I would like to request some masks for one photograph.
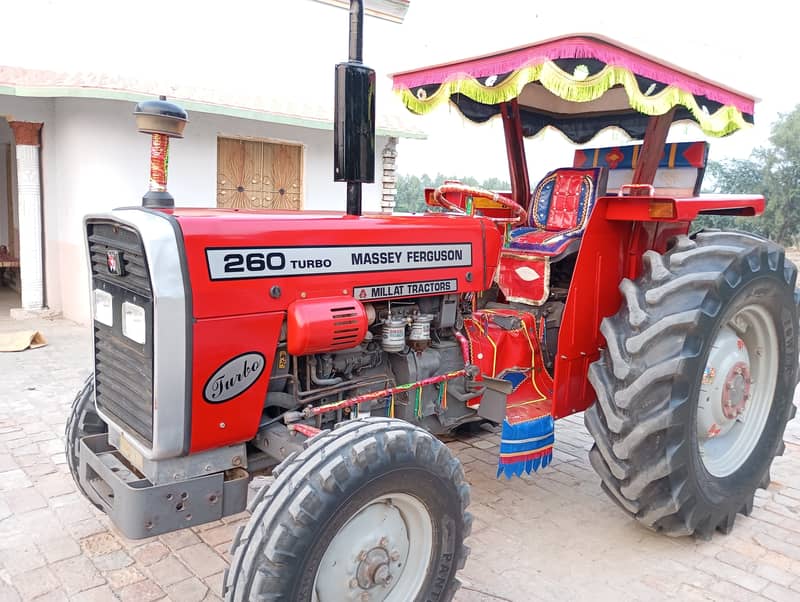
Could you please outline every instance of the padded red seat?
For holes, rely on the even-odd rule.
[[[529,210],[529,221],[527,226],[517,228],[511,231],[508,248],[517,251],[525,251],[554,258],[576,250],[597,196],[605,192],[606,172],[604,168],[579,169],[573,168],[561,168],[550,172],[539,183],[533,193]]]
[[[549,295],[550,263],[577,251],[590,214],[598,195],[605,194],[607,169],[600,167],[587,169],[565,168],[557,169],[547,174],[536,187],[531,199],[528,224],[510,231],[508,246],[502,250],[497,282],[507,300],[537,305],[544,303]]]

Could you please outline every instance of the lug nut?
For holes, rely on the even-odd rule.
[[[400,555],[399,551],[395,551],[397,550],[393,551],[392,552],[390,556],[390,557],[392,561],[398,561],[400,557]]]
[[[350,580],[349,585],[351,589],[356,589],[354,588],[358,587],[358,580],[355,578],[354,578]]]
[[[374,574],[373,581],[377,584],[381,584],[386,585],[391,579],[391,575],[390,575],[388,566],[384,564],[377,568]]]
[[[388,540],[386,537],[382,537],[380,540],[379,545],[382,547],[386,547],[388,544]]]

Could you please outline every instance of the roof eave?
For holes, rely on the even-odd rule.
[[[333,131],[333,121],[297,115],[267,111],[267,110],[212,103],[175,97],[182,107],[190,111],[306,128]],[[5,96],[40,98],[81,98],[138,102],[152,97],[152,95],[132,91],[89,87],[35,86],[23,86],[0,84],[0,95]],[[411,139],[426,139],[428,135],[418,130],[411,130],[377,125],[375,135]]]

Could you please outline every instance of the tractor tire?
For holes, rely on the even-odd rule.
[[[425,431],[398,419],[370,418],[345,422],[308,440],[302,452],[292,454],[274,471],[275,481],[261,489],[250,505],[252,515],[248,523],[239,529],[231,548],[232,562],[224,578],[224,596],[227,601],[254,600],[336,602],[368,600],[407,602],[414,600],[450,601],[459,584],[454,575],[463,567],[469,550],[462,544],[471,527],[471,517],[466,511],[470,495],[460,463],[441,442]]]
[[[94,402],[94,381],[93,376],[89,376],[73,401],[65,430],[65,453],[68,466],[73,479],[78,489],[87,499],[91,500],[80,482],[79,475],[79,442],[84,436],[105,433],[109,432],[107,425],[96,412]],[[92,502],[98,509],[103,510],[102,506]]]
[[[778,245],[755,236],[736,232],[707,232],[692,238],[681,235],[667,253],[645,252],[643,274],[635,282],[625,278],[619,286],[623,298],[620,310],[600,324],[608,346],[588,371],[598,399],[584,414],[586,425],[595,442],[590,452],[590,462],[602,480],[602,488],[618,505],[648,528],[673,536],[692,535],[708,540],[716,529],[728,534],[738,513],[750,515],[756,488],[769,486],[771,462],[784,451],[783,432],[795,412],[793,397],[798,371],[798,313],[795,292],[797,270]]]

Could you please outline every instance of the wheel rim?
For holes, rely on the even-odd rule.
[[[759,305],[748,305],[741,309],[722,326],[713,343],[703,375],[698,403],[697,428],[700,455],[707,472],[718,478],[726,477],[737,471],[748,459],[759,441],[771,409],[777,380],[778,360],[777,332],[773,320],[765,308]]]
[[[426,580],[433,547],[433,520],[425,505],[415,497],[405,494],[395,493],[381,496],[362,507],[339,529],[326,550],[319,565],[315,579],[313,601],[318,602],[405,602],[416,598]]]

